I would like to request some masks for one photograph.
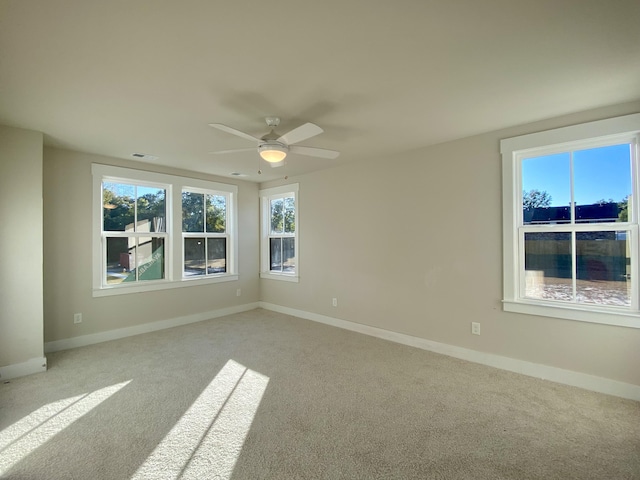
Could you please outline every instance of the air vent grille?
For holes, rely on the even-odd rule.
[[[143,159],[149,161],[153,161],[158,159],[160,157],[156,156],[142,153],[133,153],[132,156],[133,157],[140,159]]]

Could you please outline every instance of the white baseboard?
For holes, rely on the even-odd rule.
[[[505,370],[551,381],[624,398],[640,401],[640,386],[600,377],[530,362],[431,341],[422,338],[394,332],[370,326],[264,302],[259,302],[260,307],[266,309],[372,336],[402,344],[461,359]]]
[[[188,324],[260,308],[294,316],[364,334],[433,352],[525,375],[633,400],[640,401],[640,386],[600,377],[488,353],[482,352],[428,340],[379,328],[322,315],[264,302],[256,302],[243,305],[169,319],[93,334],[54,341],[45,343],[45,353],[54,352],[103,342]],[[46,371],[46,357],[41,357],[19,364],[0,367],[0,378],[5,379]]]
[[[47,361],[46,357],[36,357],[21,363],[0,367],[0,379],[2,381],[37,373],[45,372],[47,368]]]
[[[258,308],[259,304],[257,302],[190,315],[152,322],[98,333],[69,338],[45,343],[45,353],[53,352],[90,345],[103,342],[174,327],[251,310]]]

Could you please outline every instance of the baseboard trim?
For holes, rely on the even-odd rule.
[[[21,363],[0,367],[0,379],[4,381],[32,374],[45,372],[47,368],[47,361],[46,357],[36,357]]]
[[[202,321],[261,308],[321,323],[437,353],[525,375],[633,400],[640,401],[640,386],[582,373],[464,348],[442,343],[336,318],[260,301],[252,303],[169,319],[103,332],[64,339],[45,343],[45,354],[104,342]],[[0,367],[0,377],[4,380],[46,371],[46,357],[31,359],[23,363]]]
[[[492,354],[427,340],[425,339],[353,322],[264,302],[258,302],[261,308],[337,327],[441,354],[513,372],[554,382],[633,400],[640,401],[640,386],[582,373]]]
[[[158,321],[92,334],[58,340],[45,343],[45,353],[55,352],[104,342],[165,329],[202,321],[233,314],[252,310],[259,307],[259,303],[256,302],[237,306],[230,307]]]

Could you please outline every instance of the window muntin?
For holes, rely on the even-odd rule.
[[[228,195],[222,192],[201,191],[190,189],[182,189],[182,230],[184,255],[183,260],[183,278],[223,274],[227,272],[227,245],[228,237],[226,232]]]
[[[93,296],[104,296],[237,280],[237,255],[238,249],[237,226],[237,186],[202,180],[98,164],[93,164]],[[182,190],[202,194],[202,209],[198,210],[202,215],[202,226],[191,232],[182,232]],[[204,246],[203,260],[198,259],[203,268],[197,275],[183,277],[185,241],[186,236]],[[207,210],[215,212],[205,218]]]
[[[638,269],[639,264],[637,203],[638,199],[638,141],[640,129],[640,113],[627,116],[502,140],[504,202],[504,309],[510,311],[640,328]]]
[[[298,261],[298,233],[297,222],[298,218],[297,203],[297,197],[298,185],[294,184],[261,191],[262,219],[261,262],[261,277],[266,278],[272,278],[297,281],[299,268]]]

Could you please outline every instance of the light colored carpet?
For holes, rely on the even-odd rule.
[[[0,384],[0,479],[174,479],[179,478],[290,479],[640,479],[640,403],[510,373],[265,310],[257,310],[204,322],[48,355],[50,371]]]

